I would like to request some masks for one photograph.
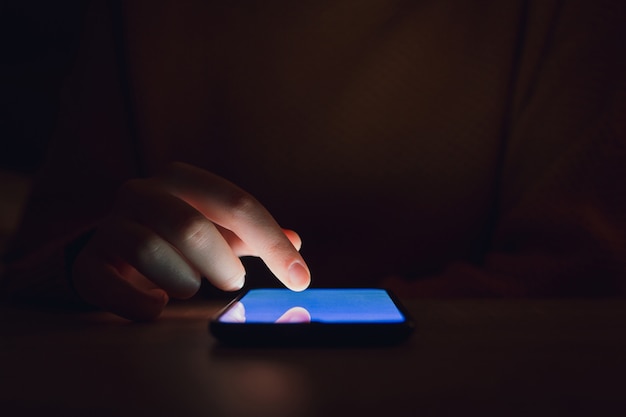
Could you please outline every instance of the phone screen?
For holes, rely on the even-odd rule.
[[[298,293],[287,289],[256,289],[248,292],[219,317],[219,321],[234,323],[301,323],[305,322],[328,323],[396,323],[405,321],[405,317],[384,289],[309,289]]]
[[[383,289],[371,288],[328,289],[324,288],[294,292],[288,289],[252,289],[238,297],[209,322],[209,329],[218,340],[227,344],[246,345],[386,345],[403,342],[413,331],[413,323],[399,303],[389,292]]]

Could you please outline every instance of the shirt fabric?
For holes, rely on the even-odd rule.
[[[626,52],[626,3],[608,0],[427,1],[337,0],[332,1],[166,2],[131,2],[118,9],[96,5],[89,15],[82,47],[66,87],[56,137],[15,241],[6,285],[18,293],[40,288],[51,293],[65,267],[59,256],[66,243],[93,227],[110,210],[117,188],[129,178],[154,175],[173,160],[183,161],[222,175],[256,196],[283,226],[296,230],[303,239],[302,251],[317,286],[374,285],[387,276],[404,296],[510,296],[617,295],[626,292]],[[67,290],[59,283],[58,294]]]

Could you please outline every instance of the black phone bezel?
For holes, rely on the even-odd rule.
[[[389,290],[382,288],[375,288],[384,290],[405,318],[405,321],[398,323],[321,323],[317,322],[307,323],[231,323],[219,321],[219,317],[254,288],[243,292],[230,302],[209,320],[209,332],[222,344],[236,346],[387,346],[399,344],[407,340],[414,330],[415,324],[409,313],[396,296]],[[349,290],[355,288],[338,288]]]

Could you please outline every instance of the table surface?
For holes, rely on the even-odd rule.
[[[626,300],[600,300],[403,300],[417,323],[415,334],[403,345],[388,348],[230,348],[219,346],[207,331],[208,320],[224,303],[195,301],[170,305],[159,320],[149,323],[131,323],[103,312],[76,313],[43,311],[0,305],[0,415],[85,416],[364,416],[456,416],[479,415],[520,416],[579,416],[626,415]]]

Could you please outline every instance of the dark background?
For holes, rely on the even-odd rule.
[[[64,78],[71,66],[82,28],[82,17],[88,3],[79,1],[5,0],[0,3],[0,170],[32,175],[41,164],[54,127],[58,109],[59,91]]]
[[[89,2],[85,1],[3,0],[0,4],[0,275],[3,271],[3,254],[20,221],[22,209],[29,193],[33,177],[45,159],[47,148],[54,131],[58,112],[60,91],[64,80],[71,68],[83,28],[83,17]]]

